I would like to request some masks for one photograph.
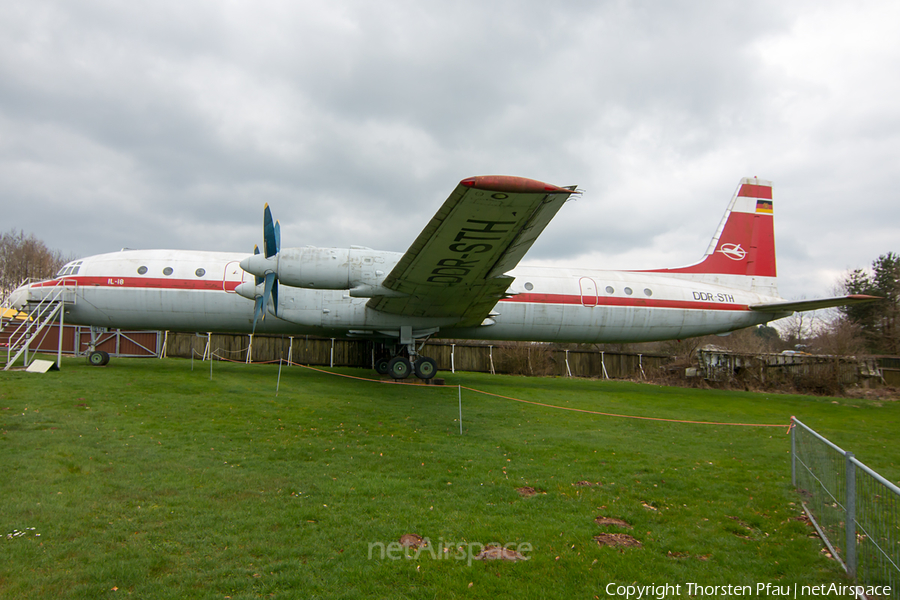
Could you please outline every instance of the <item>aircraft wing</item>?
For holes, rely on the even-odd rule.
[[[749,305],[750,310],[761,312],[771,312],[775,313],[784,312],[791,312],[808,311],[840,306],[869,302],[883,299],[879,297],[866,295],[848,295],[846,296],[808,300],[779,302]]]
[[[523,178],[503,176],[483,176],[462,180],[382,283],[384,287],[404,295],[400,297],[377,296],[370,299],[367,306],[380,311],[407,316],[456,318],[462,326],[479,325],[506,291],[513,279],[505,273],[514,268],[569,196],[575,192],[575,186],[561,187]]]

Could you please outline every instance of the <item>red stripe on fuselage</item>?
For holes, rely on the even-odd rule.
[[[713,302],[644,298],[606,297],[585,297],[578,295],[524,293],[500,300],[504,302],[568,305],[592,307],[597,306],[605,306],[678,309],[687,310],[746,311],[750,308],[745,304],[719,303]],[[232,291],[241,282],[227,281],[197,280],[125,277],[127,278],[75,276],[63,278],[68,285],[76,284],[85,287],[103,287],[117,289],[158,289],[208,291]],[[52,287],[59,284],[59,280],[49,280],[32,284],[36,287]]]
[[[664,308],[690,310],[748,311],[750,307],[746,304],[738,304],[645,298],[602,297],[584,297],[577,295],[553,294],[521,294],[501,300],[501,302],[514,302],[540,304],[551,304],[576,305],[588,307],[601,306],[638,307],[647,308]]]
[[[139,289],[160,289],[214,291],[232,291],[242,282],[236,281],[209,280],[195,279],[197,280],[184,279],[131,277],[67,276],[63,278],[34,283],[33,287],[54,287],[64,280],[67,286],[73,284],[86,287],[101,287]]]

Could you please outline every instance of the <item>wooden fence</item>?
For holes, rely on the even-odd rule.
[[[552,344],[499,342],[495,345],[468,341],[433,340],[427,343],[422,353],[435,359],[441,371],[467,371],[530,375],[549,375],[619,379],[644,377],[654,375],[672,360],[670,356],[659,354],[641,354],[561,349]],[[292,362],[311,365],[340,366],[372,368],[375,354],[382,349],[372,341],[321,338],[310,336],[282,336],[254,335],[252,341],[251,362],[267,362],[290,358]],[[251,344],[250,335],[211,334],[208,339],[206,334],[171,333],[167,335],[166,356],[202,358],[209,340],[210,351],[220,359],[247,362]]]

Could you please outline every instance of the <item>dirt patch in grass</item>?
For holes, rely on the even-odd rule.
[[[423,547],[427,545],[424,539],[420,535],[413,533],[410,533],[402,535],[399,541],[401,545],[407,547],[417,549]]]
[[[496,546],[488,546],[480,553],[474,557],[477,560],[503,560],[512,561],[527,560],[527,558],[518,552],[507,548]]]
[[[546,494],[546,491],[532,487],[527,486],[525,487],[516,488],[516,491],[523,497],[530,497],[539,494]]]
[[[708,554],[706,555],[701,555],[693,556],[687,553],[681,552],[677,552],[667,551],[667,557],[671,559],[680,560],[684,559],[695,558],[701,561],[707,561],[712,556]]]
[[[602,526],[605,525],[610,525],[632,529],[633,527],[624,520],[612,517],[608,517],[600,515],[594,519],[595,523]]]
[[[592,537],[600,546],[620,547],[642,547],[641,542],[628,534],[616,533],[603,533]]]
[[[601,486],[601,482],[591,482],[584,480],[583,481],[579,481],[572,484],[573,486],[578,487],[588,487]]]

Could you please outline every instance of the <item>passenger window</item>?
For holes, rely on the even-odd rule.
[[[144,266],[140,266],[137,270],[138,274],[143,275],[147,273],[148,271],[148,267]]]
[[[204,276],[206,272],[205,269],[201,268],[199,268],[195,271],[195,275],[198,277],[202,277]]]
[[[631,295],[633,294],[633,290],[629,287],[625,287],[624,290],[625,294],[627,295]]]
[[[167,276],[170,276],[173,272],[173,268],[171,267],[167,267],[163,269],[163,274]]]

